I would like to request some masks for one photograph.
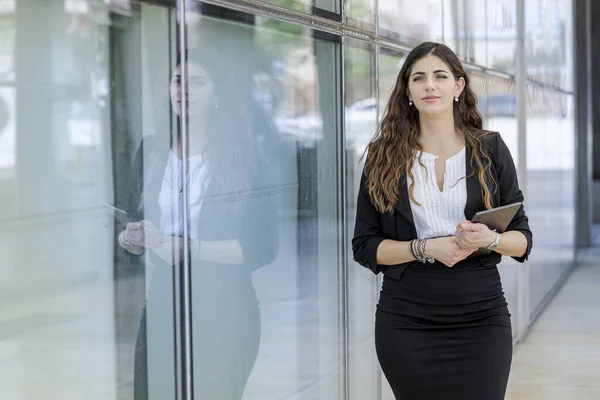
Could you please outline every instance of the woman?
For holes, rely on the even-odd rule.
[[[173,72],[170,88],[171,105],[179,125],[187,124],[189,134],[188,153],[188,176],[183,178],[183,154],[180,131],[171,139],[157,135],[144,138],[135,158],[129,212],[136,217],[137,222],[129,223],[119,237],[119,243],[128,252],[139,256],[148,251],[155,269],[136,345],[134,399],[148,399],[147,355],[164,347],[167,354],[173,351],[172,345],[147,343],[146,314],[168,326],[173,325],[173,316],[168,305],[173,302],[171,270],[183,260],[183,179],[188,181],[189,246],[192,268],[192,293],[194,372],[194,393],[197,398],[237,400],[242,398],[243,391],[257,357],[260,338],[260,317],[257,299],[250,275],[252,271],[274,261],[278,247],[276,213],[269,192],[268,168],[255,140],[256,131],[268,128],[258,107],[253,105],[245,76],[226,60],[226,56],[208,45],[201,49],[190,50],[190,57],[186,61],[188,81],[187,102],[187,119],[182,115],[182,91],[183,81],[180,61]],[[156,358],[153,364],[153,377],[173,376],[172,364]],[[171,141],[170,149],[163,146]]]
[[[368,154],[358,196],[355,232],[352,244],[355,260],[375,273],[383,272],[384,279],[376,316],[375,336],[377,355],[383,371],[397,399],[407,400],[419,399],[504,400],[512,356],[511,322],[497,267],[503,254],[521,262],[528,258],[532,244],[532,235],[522,206],[503,234],[497,234],[484,225],[469,222],[475,213],[482,210],[523,201],[514,164],[509,151],[499,134],[482,130],[482,118],[476,107],[476,97],[469,85],[469,78],[456,55],[446,45],[428,42],[418,46],[409,54],[401,70],[377,134],[367,147]],[[479,248],[494,249],[489,255],[470,255]]]

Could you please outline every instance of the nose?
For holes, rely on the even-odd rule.
[[[425,89],[428,91],[435,90],[435,88],[433,80],[431,77],[428,77],[426,81]]]

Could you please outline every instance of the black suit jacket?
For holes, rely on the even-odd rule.
[[[401,241],[409,241],[417,238],[407,186],[407,178],[404,174],[400,180],[400,196],[392,214],[383,214],[378,212],[373,205],[368,194],[367,178],[363,172],[358,195],[355,228],[352,246],[355,261],[377,274],[380,272],[398,280],[408,265],[419,263],[415,261],[391,266],[377,264],[376,255],[379,244],[386,239]],[[518,184],[516,169],[510,152],[499,133],[495,132],[487,137],[486,148],[492,162],[487,182],[496,182],[491,187],[493,203],[495,207],[523,201],[523,195]],[[469,220],[479,211],[485,210],[479,181],[470,163],[472,150],[467,144],[466,150],[467,200],[465,208],[465,216]],[[524,262],[530,254],[533,240],[523,205],[508,226],[507,231],[514,230],[522,232],[527,240],[527,251],[523,257],[512,257],[517,261]],[[488,255],[468,259],[470,263],[475,261],[484,266],[492,266],[500,263],[501,255],[495,252]]]

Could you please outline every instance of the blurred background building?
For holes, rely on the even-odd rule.
[[[258,356],[244,393],[244,400],[328,399],[392,399],[378,366],[374,348],[373,329],[380,279],[353,262],[350,245],[362,155],[375,130],[409,49],[423,41],[443,41],[459,54],[470,74],[487,129],[500,131],[513,154],[536,242],[532,254],[525,266],[506,258],[499,267],[513,320],[514,341],[516,346],[577,264],[578,252],[592,243],[593,222],[600,219],[600,146],[593,140],[600,115],[600,82],[592,72],[600,37],[590,26],[594,16],[600,17],[600,3],[587,0],[210,0],[0,0],[0,369],[0,397],[5,399],[120,400],[133,398],[133,352],[148,285],[153,278],[172,283],[170,304],[148,305],[148,388],[150,399],[175,399],[185,377],[179,377],[181,320],[178,270],[158,271],[132,263],[115,242],[121,227],[100,203],[126,208],[134,155],[143,136],[163,134],[166,147],[176,124],[169,105],[169,85],[178,54],[209,41],[221,54],[216,60],[233,73],[245,98],[262,109],[269,129],[254,131],[255,141],[274,163],[271,193],[277,204],[279,249],[276,260],[251,274],[260,304],[261,341]],[[153,366],[173,365],[171,376],[160,375]],[[158,318],[161,306],[171,318]]]

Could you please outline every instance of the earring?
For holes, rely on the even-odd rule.
[[[455,102],[459,102],[459,96],[456,96],[455,98]]]
[[[410,99],[409,101],[409,106],[412,106],[413,104],[413,103]]]

